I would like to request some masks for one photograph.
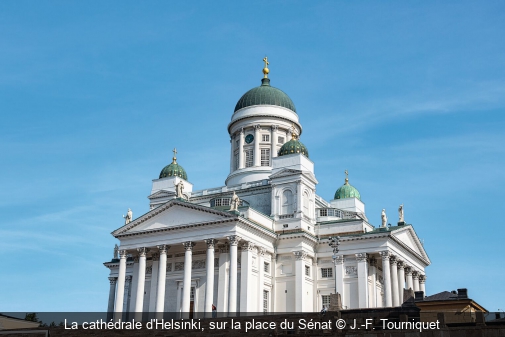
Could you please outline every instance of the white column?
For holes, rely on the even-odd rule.
[[[307,253],[303,251],[294,251],[293,253],[295,256],[296,261],[295,262],[295,312],[302,312],[306,311],[306,298],[307,300],[305,285],[305,260]]]
[[[358,268],[358,302],[359,308],[368,308],[368,274],[367,257],[367,253],[359,253],[355,254],[357,262]]]
[[[419,273],[417,271],[413,271],[415,272],[412,272],[413,283],[413,287],[414,291],[418,291],[420,290],[419,283]]]
[[[205,317],[212,318],[212,309],[214,294],[214,251],[216,240],[212,239],[205,240],[207,246],[207,250],[206,273],[206,282],[205,303],[205,307],[204,309],[206,314]]]
[[[397,264],[397,260],[395,256],[391,256],[390,260],[391,274],[391,282],[392,302],[394,307],[400,306],[398,287],[398,275]]]
[[[263,303],[262,299],[264,288],[264,273],[265,275],[264,266],[264,257],[266,249],[263,247],[259,246],[257,249],[258,259],[258,284],[257,299],[258,299],[257,303],[257,307],[255,311],[259,313],[264,311],[263,310]],[[272,301],[269,301],[269,305],[270,303]]]
[[[218,313],[226,313],[228,312],[229,278],[229,256],[228,247],[225,245],[219,245],[220,252],[219,259],[219,275],[218,288],[217,305],[216,305]]]
[[[383,251],[379,253],[381,254],[382,260],[383,271],[384,285],[385,307],[392,307],[391,281],[390,263],[389,261],[390,257],[390,253],[387,251]]]
[[[262,296],[262,293],[255,296],[253,291],[251,291],[252,287],[252,259],[253,251],[255,247],[254,243],[246,241],[242,243],[241,264],[241,279],[240,304],[240,312],[243,314],[249,312],[254,312],[255,308],[253,305],[254,297],[258,297]]]
[[[230,139],[230,173],[234,171],[234,139],[233,134]]]
[[[190,311],[190,305],[191,283],[192,261],[192,250],[196,243],[189,241],[183,243],[185,251],[184,268],[183,286],[182,309],[183,314],[188,314]]]
[[[286,142],[291,140],[292,136],[291,132],[289,131],[290,130],[286,131]]]
[[[142,320],[142,316],[144,300],[145,282],[146,262],[146,258],[147,248],[142,247],[137,249],[139,254],[138,259],[139,259],[138,268],[138,274],[136,291],[135,308],[136,315],[135,316],[135,320],[140,321]]]
[[[239,139],[239,148],[238,152],[239,158],[239,168],[241,169],[245,167],[244,158],[244,129],[242,128],[240,132]]]
[[[234,235],[227,237],[230,243],[230,265],[229,270],[230,274],[229,285],[229,297],[228,312],[231,314],[237,312],[237,275],[238,259],[237,261],[238,253],[238,244],[241,239],[242,238],[236,235]]]
[[[255,136],[254,145],[254,166],[260,166],[261,164],[260,157],[261,159],[260,147],[259,145],[261,140],[260,137],[261,137],[260,130],[261,129],[260,125],[255,125],[254,128],[255,133],[254,138]]]
[[[124,298],[125,284],[126,268],[127,250],[119,250],[118,252],[120,257],[119,266],[118,280],[117,285],[117,291],[115,305],[115,320],[117,321],[122,318],[122,314]]]
[[[125,290],[124,294],[123,313],[123,319],[128,320],[130,319],[129,314],[132,310],[131,309],[130,303],[131,299],[132,281],[132,275],[126,275],[125,278]]]
[[[116,289],[117,277],[109,277],[110,285],[109,295],[108,306],[107,313],[108,311],[107,320],[109,320],[113,318],[114,308],[114,304],[116,292]]]
[[[423,291],[424,292],[424,296],[426,296],[425,281],[426,283],[426,275],[419,275],[420,291]]]
[[[156,251],[156,253],[152,253],[151,279],[150,291],[149,306],[149,312],[155,312],[156,308],[157,288],[158,282],[159,260],[159,255]]]
[[[133,265],[133,275],[131,289],[132,287],[131,292],[130,311],[134,313],[136,305],[137,287],[138,282],[139,262],[139,257],[136,253],[133,257],[134,264]]]
[[[412,268],[410,267],[405,267],[405,272],[407,284],[407,289],[414,289],[412,275]]]
[[[335,266],[335,292],[340,294],[341,296],[341,300],[343,307],[346,302],[345,298],[347,295],[344,291],[343,281],[344,273],[344,258],[341,254],[340,256],[334,256],[333,258]]]
[[[166,245],[160,245],[156,247],[159,249],[159,256],[158,279],[158,283],[156,301],[156,312],[159,313],[158,318],[162,318],[162,315],[164,311],[165,303],[166,276],[167,253],[167,249],[170,247]]]
[[[371,280],[370,290],[369,297],[369,308],[373,308],[377,307],[376,298],[377,289],[376,285],[377,275],[377,260],[373,257],[372,257],[369,262],[369,272]]]
[[[397,265],[398,271],[398,284],[399,298],[400,306],[404,301],[403,297],[403,293],[405,286],[405,279],[404,266],[404,262],[402,261],[398,261]]]
[[[271,157],[273,158],[277,157],[277,132],[278,126],[276,125],[272,125],[271,130]],[[271,163],[271,167],[273,164],[274,163]]]

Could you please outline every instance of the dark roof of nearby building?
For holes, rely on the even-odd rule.
[[[246,107],[250,106],[259,105],[273,105],[283,107],[291,110],[296,113],[296,109],[294,104],[288,95],[281,90],[277,88],[270,86],[270,78],[263,78],[261,86],[256,87],[246,92],[239,100],[236,105],[234,112]]]

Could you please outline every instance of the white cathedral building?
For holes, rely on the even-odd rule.
[[[384,211],[382,226],[376,227],[369,223],[360,193],[349,182],[346,171],[345,183],[336,190],[333,200],[326,201],[316,193],[317,181],[307,148],[298,140],[303,131],[299,116],[291,99],[282,91],[270,85],[268,63],[265,57],[264,77],[260,85],[248,91],[239,99],[227,128],[230,138],[230,172],[223,186],[205,189],[194,189],[186,172],[177,161],[175,151],[172,163],[163,168],[158,178],[152,181],[152,190],[149,196],[150,211],[135,219],[131,219],[131,211],[126,217],[125,225],[111,233],[119,242],[114,258],[104,264],[110,271],[110,289],[108,312],[121,316],[124,312],[136,312],[138,316],[148,312],[180,312],[203,316],[212,314],[213,306],[219,313],[230,314],[250,312],[313,312],[329,305],[330,294],[339,292],[344,309],[401,306],[404,288],[425,291],[425,270],[430,261],[412,226],[404,222],[401,205],[398,224],[389,227]]]

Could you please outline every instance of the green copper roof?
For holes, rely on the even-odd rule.
[[[278,153],[278,156],[289,155],[289,154],[300,153],[304,155],[308,158],[309,158],[309,154],[307,149],[304,144],[299,141],[296,137],[293,137],[290,141],[286,142],[281,148]]]
[[[254,88],[245,93],[239,100],[236,105],[234,112],[246,107],[250,106],[259,105],[274,105],[286,108],[296,112],[294,104],[287,94],[280,90],[274,87],[270,86],[270,78],[263,78],[261,86]]]
[[[358,190],[356,188],[349,184],[348,179],[347,177],[345,180],[345,184],[336,190],[335,194],[334,199],[339,199],[350,198],[354,197],[360,200],[360,194]]]
[[[175,156],[172,163],[164,167],[161,172],[159,176],[159,179],[167,177],[177,176],[185,180],[187,180],[187,176],[186,172],[183,167],[178,164],[177,164]]]

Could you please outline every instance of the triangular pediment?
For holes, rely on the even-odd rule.
[[[410,225],[403,228],[395,230],[392,234],[399,241],[413,251],[424,258],[429,261],[428,257],[425,250],[413,228]]]
[[[111,233],[115,236],[119,236],[136,233],[149,232],[172,227],[179,227],[189,225],[220,222],[219,221],[234,219],[236,215],[221,211],[218,211],[208,207],[197,205],[174,199],[157,208],[154,209],[140,217],[118,229]]]
[[[160,190],[148,196],[148,199],[154,199],[168,197],[173,197],[175,194],[176,193],[172,191]]]
[[[317,181],[313,173],[309,171],[290,169],[281,169],[281,170],[269,176],[271,177],[268,177],[272,180],[280,178],[288,177],[298,175],[302,175],[304,176],[316,184],[317,184]]]

